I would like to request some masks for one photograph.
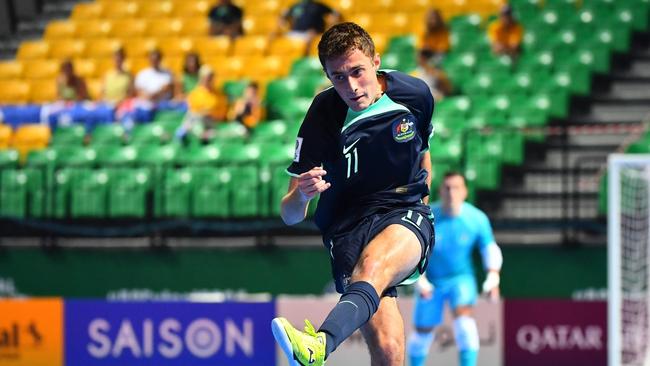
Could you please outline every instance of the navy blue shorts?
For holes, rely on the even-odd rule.
[[[373,214],[364,218],[349,230],[333,235],[325,244],[329,251],[332,270],[337,292],[344,293],[349,284],[352,272],[364,248],[373,238],[390,225],[399,224],[411,230],[417,237],[422,247],[420,263],[414,270],[413,274],[404,280],[400,285],[406,285],[411,283],[425,271],[428,259],[434,244],[434,235],[433,218],[429,206],[423,204],[406,208]],[[382,296],[398,297],[396,287],[390,287],[383,292]]]

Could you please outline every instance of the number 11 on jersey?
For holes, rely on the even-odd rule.
[[[358,171],[358,152],[357,148],[353,148],[355,149],[350,153],[345,154],[345,156],[347,160],[347,178],[351,178],[349,177],[353,174],[356,174]]]

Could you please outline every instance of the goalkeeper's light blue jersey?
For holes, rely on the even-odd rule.
[[[472,252],[475,248],[482,249],[495,241],[488,217],[482,211],[471,204],[466,202],[462,204],[460,215],[455,217],[445,214],[439,201],[431,205],[435,220],[435,245],[426,270],[427,279],[434,284],[440,283],[459,275],[474,275],[472,260]]]

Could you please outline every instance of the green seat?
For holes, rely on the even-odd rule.
[[[220,158],[220,167],[229,170],[232,178],[231,181],[232,188],[231,193],[231,213],[233,217],[253,217],[259,215],[260,188],[259,173],[260,175],[259,162],[262,151],[260,145],[250,143],[245,145],[235,145],[237,144],[223,146]]]
[[[572,63],[572,67],[580,67],[589,69],[591,72],[606,73],[610,70],[610,54],[606,48],[584,48],[576,51],[571,61]]]
[[[268,113],[268,117],[272,119],[281,119],[289,121],[302,120],[306,114],[312,102],[313,98],[297,97],[292,98],[288,98],[277,102],[274,106],[271,112]]]
[[[154,144],[160,144],[163,142],[163,138],[165,138],[165,131],[163,127],[159,124],[155,123],[147,123],[145,124],[137,124],[131,132],[129,139],[129,143],[133,145]]]
[[[417,38],[413,35],[402,35],[400,36],[395,36],[390,39],[386,48],[386,53],[396,53],[400,54],[405,53],[410,53],[415,54]]]
[[[538,109],[543,111],[551,117],[560,118],[566,118],[568,115],[568,107],[569,91],[563,88],[550,88],[532,95],[529,103],[533,109]]]
[[[476,189],[495,190],[499,188],[501,180],[501,167],[500,162],[493,160],[468,160],[465,165],[464,174],[469,184]]]
[[[193,189],[193,177],[191,168],[181,168],[179,169],[171,169],[166,171],[163,183],[162,193],[163,203],[162,216],[167,217],[187,218],[190,217],[190,205],[191,193]]]
[[[232,177],[231,171],[227,168],[201,167],[191,167],[190,170],[194,181],[191,199],[191,206],[192,216],[203,218],[207,217],[214,218],[228,218],[230,215],[230,196],[233,189],[237,189],[231,185]]]
[[[176,110],[159,110],[161,111],[157,111],[154,117],[154,122],[166,122],[170,121],[174,122],[178,122],[182,121],[185,115],[185,112]]]
[[[91,171],[77,180],[72,182],[72,186],[70,192],[70,216],[73,218],[91,218],[98,219],[107,217],[108,191],[111,182],[114,178],[109,169],[100,169]]]
[[[629,28],[613,25],[604,25],[594,32],[592,36],[587,39],[586,46],[592,49],[598,49],[611,50],[619,52],[627,52],[630,47],[630,32]]]
[[[287,101],[297,97],[298,93],[299,79],[296,77],[287,77],[285,78],[272,80],[267,85],[265,101],[268,114],[270,118],[276,118],[278,105],[280,105]]]
[[[249,133],[245,126],[238,122],[232,121],[228,121],[217,124],[214,130],[215,131],[214,135],[210,141],[217,143],[242,143],[247,138]]]
[[[462,157],[462,142],[461,135],[457,134],[449,138],[433,137],[433,141],[430,142],[430,153],[431,159],[435,164],[442,163],[454,164],[455,165],[459,164]]]
[[[322,74],[306,75],[299,77],[299,83],[297,91],[297,96],[305,98],[313,98],[319,91],[324,89],[331,84],[329,80],[325,75],[321,73]]]
[[[288,130],[287,123],[283,120],[273,120],[271,121],[263,121],[258,124],[252,131],[251,136],[251,141],[258,143],[269,142],[275,142],[288,140],[286,136]]]
[[[616,5],[615,15],[617,23],[637,31],[644,31],[648,29],[648,10],[650,6],[650,3],[641,1],[627,3],[623,1]]]
[[[563,89],[573,94],[580,95],[586,95],[590,92],[591,86],[591,75],[589,70],[578,65],[557,71],[542,89],[547,90]]]
[[[79,167],[71,166],[57,170],[55,174],[53,187],[52,190],[53,194],[51,215],[56,218],[68,218],[71,214],[71,198],[72,192],[76,190],[81,185],[81,181],[85,180],[92,174],[93,170],[85,167]],[[78,196],[77,201],[80,200]]]
[[[282,197],[286,194],[288,185],[288,174],[286,174],[286,169],[293,160],[295,149],[293,144],[287,144],[270,142],[265,144],[260,145],[261,153],[259,160],[260,165],[259,172],[259,181],[260,185],[259,192],[259,215],[263,217],[278,217],[280,204]]]
[[[19,158],[19,154],[17,150],[9,149],[0,150],[0,169],[11,168],[15,168],[18,164]]]
[[[322,65],[317,57],[304,57],[295,60],[292,65],[290,72],[291,75],[300,77],[310,75],[324,75]]]
[[[69,126],[61,126],[54,129],[51,142],[51,145],[55,146],[62,145],[76,145],[80,146],[84,144],[85,133],[85,129],[83,125],[71,125]]]
[[[134,218],[146,218],[150,204],[148,198],[150,196],[152,183],[151,174],[149,170],[145,168],[119,168],[115,169],[107,170],[107,173],[112,176],[108,194],[109,201],[108,212],[108,216],[114,218],[123,218],[127,217]]]
[[[224,83],[222,88],[224,93],[231,102],[243,96],[244,92],[246,88],[250,83],[250,81],[246,79],[240,80],[229,80]]]
[[[176,162],[182,165],[213,165],[218,162],[222,154],[222,146],[211,144],[213,145],[197,146],[190,146],[184,149],[178,151],[178,155],[176,158]]]
[[[56,165],[59,167],[69,167],[73,166],[86,167],[94,166],[97,155],[95,148],[91,147],[71,146],[67,145],[65,146],[61,146],[53,147],[56,155]]]
[[[137,157],[137,149],[133,146],[101,146],[96,149],[96,163],[100,166],[104,167],[111,166],[132,166],[135,164]]]
[[[5,169],[0,172],[0,216],[4,217],[21,218],[27,217],[27,177],[24,171],[18,169],[8,168],[10,169]]]
[[[137,148],[136,161],[138,166],[147,168],[150,173],[150,178],[152,182],[153,196],[153,213],[157,218],[162,212],[162,189],[160,182],[162,182],[165,176],[165,170],[171,167],[175,164],[177,158],[180,154],[180,146],[173,143],[163,145],[142,145]]]
[[[122,145],[125,140],[125,132],[124,127],[118,124],[113,123],[111,124],[103,124],[96,127],[93,131],[91,137],[91,145],[95,146],[104,145]]]

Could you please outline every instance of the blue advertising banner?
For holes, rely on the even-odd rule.
[[[238,302],[214,303],[159,302],[113,302],[89,300],[67,300],[65,304],[65,366],[205,366],[209,365],[236,366],[267,366],[275,364],[275,346],[271,331],[270,323],[276,311],[273,302],[246,303]]]

